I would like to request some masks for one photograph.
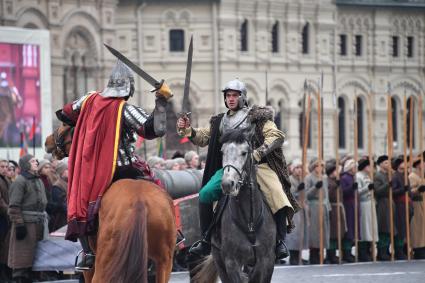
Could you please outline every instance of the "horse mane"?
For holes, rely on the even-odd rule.
[[[223,144],[226,143],[234,143],[241,144],[250,140],[249,133],[251,132],[247,129],[233,129],[226,131],[219,141]]]

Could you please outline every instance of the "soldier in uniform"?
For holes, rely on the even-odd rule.
[[[343,243],[343,258],[345,262],[351,263],[355,261],[354,257],[351,253],[351,251],[355,237],[355,192],[358,188],[358,184],[355,181],[355,170],[356,162],[350,158],[345,161],[343,168],[343,172],[341,176],[340,181],[341,189],[343,193],[343,202],[345,210],[346,219],[347,225],[347,231],[344,236]],[[358,211],[358,217],[360,214],[360,208]]]
[[[336,255],[336,251],[338,243],[338,237],[343,238],[346,231],[347,230],[346,225],[345,213],[343,205],[341,199],[339,204],[337,201],[337,194],[341,193],[339,188],[340,182],[337,178],[337,170],[336,160],[329,160],[326,164],[326,175],[328,176],[328,180],[329,200],[331,205],[330,218],[330,246],[326,253],[326,262],[333,264],[339,264],[339,259]],[[340,231],[338,231],[338,208],[340,215],[339,223]]]
[[[134,179],[143,177],[153,180],[153,175],[146,163],[140,160],[135,154],[134,150],[135,134],[150,139],[163,136],[166,130],[166,110],[167,100],[171,97],[171,93],[156,91],[155,109],[150,115],[141,108],[127,103],[128,99],[134,94],[134,76],[128,67],[119,60],[113,69],[107,87],[101,92],[90,92],[77,100],[64,106],[62,110],[57,112],[57,116],[62,122],[75,127],[71,150],[69,156],[68,202],[67,209],[68,227],[66,235],[66,239],[73,241],[80,240],[84,252],[83,259],[76,268],[80,270],[90,269],[94,265],[95,256],[89,244],[88,235],[96,235],[97,225],[97,218],[101,197],[111,183],[119,179],[128,178]],[[87,155],[95,157],[90,160],[83,158]]]
[[[331,210],[328,192],[328,181],[327,177],[322,175],[324,170],[324,164],[320,164],[317,158],[313,158],[310,162],[309,167],[310,174],[306,176],[305,181],[306,195],[308,202],[310,214],[309,239],[310,257],[310,264],[320,264],[320,223],[319,218],[321,206],[322,206],[323,228],[323,247],[328,250],[330,246],[330,230],[329,211]],[[323,202],[320,204],[320,191],[323,191]]]
[[[412,161],[413,169],[409,176],[409,180],[411,187],[412,198],[413,204],[413,216],[411,220],[411,231],[410,236],[411,240],[411,244],[414,254],[414,259],[425,259],[425,222],[424,220],[425,216],[424,197],[423,197],[425,190],[425,184],[420,174],[421,172],[421,167],[425,166],[421,161],[421,159],[417,157]]]
[[[179,133],[184,132],[184,136],[189,137],[192,143],[199,146],[209,146],[207,160],[202,182],[203,186],[199,194],[200,204],[199,208],[201,229],[203,234],[203,239],[193,245],[190,252],[201,257],[210,253],[210,226],[213,221],[213,211],[212,204],[221,197],[221,180],[223,175],[220,136],[230,129],[242,129],[254,126],[256,134],[253,143],[254,150],[253,157],[258,164],[257,169],[257,180],[266,200],[274,215],[277,227],[278,239],[276,247],[276,258],[283,258],[289,255],[284,241],[287,233],[287,228],[292,229],[292,217],[298,206],[290,191],[290,183],[285,160],[281,148],[284,141],[284,135],[277,127],[273,121],[273,114],[270,109],[255,106],[251,108],[248,107],[246,87],[244,83],[236,79],[227,83],[223,90],[223,97],[226,106],[229,110],[211,118],[209,127],[203,128],[191,128],[190,118],[182,117],[177,120],[177,128]]]
[[[404,173],[406,164],[405,164],[402,156],[394,159],[392,163],[392,167],[395,172],[392,178],[391,183],[395,207],[395,212],[394,216],[395,226],[397,233],[395,236],[394,244],[395,248],[395,256],[397,260],[406,260],[406,255],[404,251],[404,246],[406,238],[406,197],[406,192],[410,192],[409,184],[405,184]]]
[[[376,224],[376,214],[375,203],[372,204],[372,199],[371,195],[373,195],[374,185],[369,175],[370,169],[370,162],[368,158],[362,158],[358,163],[358,171],[356,175],[356,181],[358,184],[358,188],[360,204],[360,237],[361,241],[359,243],[359,260],[364,262],[372,260],[371,253],[371,249],[376,247],[374,240],[376,241],[378,237],[378,232]]]
[[[387,155],[383,155],[378,157],[377,161],[378,169],[374,177],[374,182],[375,194],[377,205],[377,210],[378,236],[379,239],[378,244],[378,252],[377,259],[381,261],[389,261],[390,259],[389,253],[390,239],[390,231],[391,227],[390,220],[390,206],[394,211],[394,204],[389,205],[389,189],[390,187],[388,171],[391,170],[389,161]]]
[[[308,248],[308,214],[309,212],[307,202],[305,198],[305,184],[302,178],[302,165],[301,160],[297,159],[292,162],[292,173],[290,176],[291,187],[291,191],[300,205],[300,211],[294,215],[294,222],[296,229],[292,233],[288,235],[287,240],[287,244],[290,254],[290,265],[298,265],[300,261],[299,261],[303,249]]]

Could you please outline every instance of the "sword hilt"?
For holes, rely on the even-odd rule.
[[[188,119],[190,123],[189,114],[190,116],[191,112],[182,112],[178,114],[180,119],[181,118],[182,118],[187,121]],[[185,128],[180,128],[178,129],[178,133],[180,136],[184,136],[185,134]]]
[[[162,96],[168,100],[173,96],[172,92],[168,85],[166,84],[164,80],[161,80],[155,87],[152,91],[153,92],[155,92]]]

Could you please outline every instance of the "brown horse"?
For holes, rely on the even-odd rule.
[[[168,282],[172,268],[173,256],[176,240],[176,231],[175,218],[172,200],[168,193],[153,183],[143,180],[122,179],[113,183],[104,194],[99,212],[99,226],[97,237],[92,239],[91,243],[96,253],[96,259],[94,268],[84,273],[85,282],[112,282],[147,282],[148,258],[155,262],[156,270],[156,282]],[[69,154],[70,145],[67,141],[72,140],[71,135],[72,131],[65,128],[66,126],[61,126],[50,136],[46,140],[45,146],[47,151],[59,156]],[[58,140],[68,144],[60,144]]]

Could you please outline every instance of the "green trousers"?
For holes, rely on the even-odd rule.
[[[223,169],[220,169],[216,171],[216,172],[207,183],[201,189],[199,193],[199,201],[203,203],[213,203],[214,201],[218,201],[222,195],[221,183],[223,175]]]

